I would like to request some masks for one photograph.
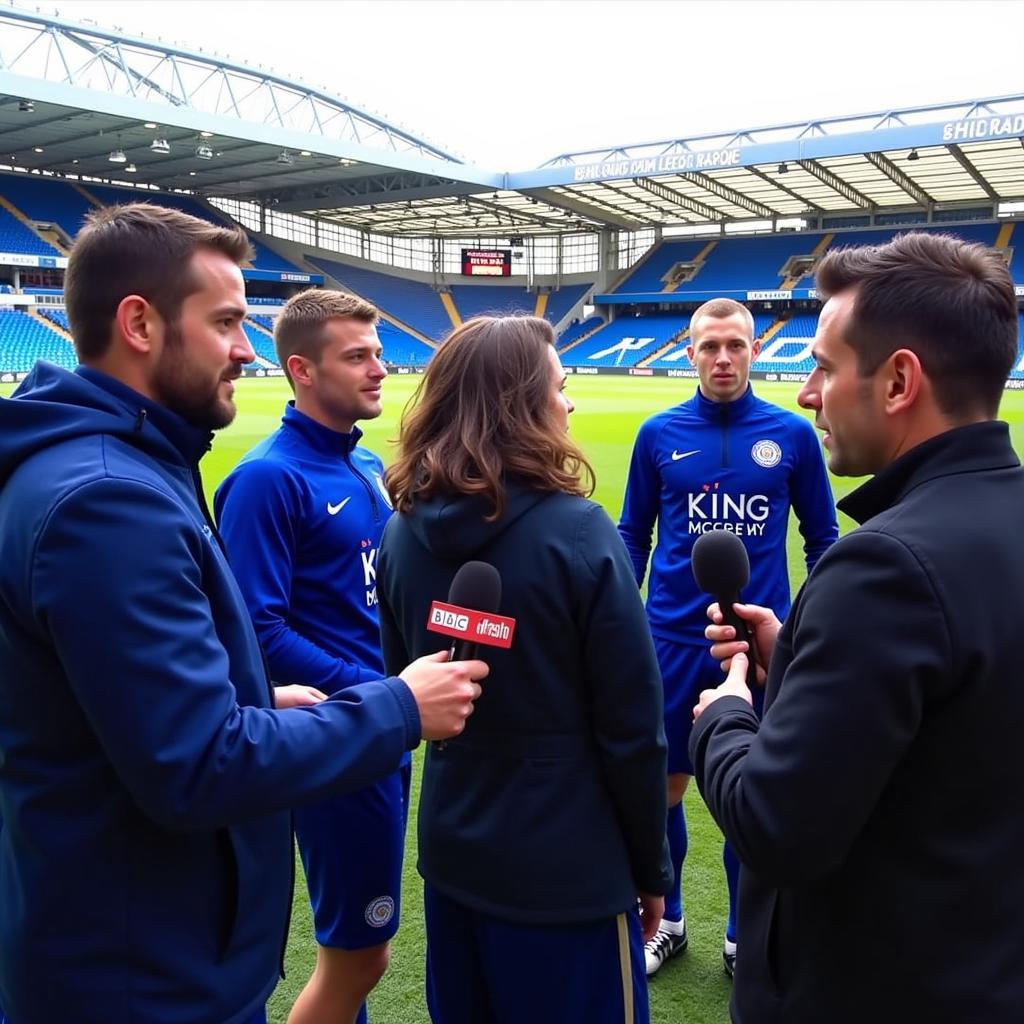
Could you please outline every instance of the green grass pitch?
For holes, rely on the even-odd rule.
[[[690,933],[689,952],[666,965],[651,985],[652,1020],[657,1024],[726,1024],[730,984],[722,971],[721,953],[726,907],[719,832],[704,809],[694,786],[685,799],[691,839],[684,877],[684,897]],[[598,478],[595,496],[615,519],[619,513],[632,441],[639,423],[646,417],[691,395],[694,382],[677,378],[569,377],[569,389],[577,408],[570,421],[571,432],[590,458]],[[401,928],[394,943],[391,967],[370,1001],[371,1018],[380,1024],[429,1024],[423,994],[424,937],[420,880],[416,872],[416,832],[409,828]],[[282,379],[241,380],[238,391],[239,414],[235,423],[219,435],[202,468],[208,494],[245,451],[277,426],[289,390]],[[284,1024],[293,999],[311,971],[315,949],[300,867],[287,955],[287,977],[277,988],[270,1005],[270,1022]],[[366,444],[388,461],[400,414],[418,379],[395,375],[385,383],[385,412],[378,420],[362,424]],[[1024,392],[1006,392],[1001,415],[1010,422],[1017,451],[1024,454]],[[795,410],[796,385],[759,383],[754,386],[761,396]],[[804,579],[798,533],[790,530],[789,567],[794,588]],[[848,492],[858,481],[833,479],[836,498]],[[853,525],[841,516],[841,530]],[[4,385],[0,394],[9,394],[12,388]]]

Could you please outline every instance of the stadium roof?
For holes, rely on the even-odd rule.
[[[0,163],[58,174],[85,175],[260,202],[289,213],[310,213],[355,228],[394,235],[484,237],[748,222],[843,213],[875,215],[904,210],[983,207],[1024,200],[1024,95],[877,112],[560,155],[537,170],[503,174],[474,167],[409,132],[307,85],[220,57],[12,7],[0,10]]]

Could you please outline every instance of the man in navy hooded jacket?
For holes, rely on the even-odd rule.
[[[417,662],[398,677],[368,683],[312,706],[277,710],[256,637],[204,502],[197,464],[215,430],[234,418],[233,380],[254,356],[242,328],[246,305],[239,264],[250,252],[244,234],[167,209],[139,204],[94,213],[75,242],[64,286],[80,366],[73,374],[41,362],[10,400],[0,402],[0,960],[0,1001],[12,1024],[245,1024],[259,1019],[279,972],[292,896],[291,806],[352,789],[393,771],[417,741],[459,732],[486,665]]]

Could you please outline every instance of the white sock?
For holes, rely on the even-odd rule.
[[[671,921],[663,918],[658,929],[674,935],[681,935],[685,929],[685,917],[677,922]]]

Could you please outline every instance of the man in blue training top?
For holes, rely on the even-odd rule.
[[[387,375],[376,330],[377,310],[358,297],[328,290],[308,290],[289,300],[274,329],[277,354],[294,392],[278,430],[247,454],[222,484],[215,497],[215,510],[229,556],[277,684],[304,685],[310,700],[382,676],[376,588],[376,559],[380,536],[391,512],[378,456],[357,445],[361,436],[355,421],[380,416],[382,382]],[[295,810],[295,826],[312,905],[318,950],[315,971],[291,1011],[290,1024],[366,1021],[365,999],[387,968],[390,941],[397,927],[410,766],[408,756],[398,771],[363,790]]]
[[[688,844],[682,798],[693,769],[687,750],[694,707],[702,690],[721,681],[721,668],[709,655],[704,637],[708,596],[696,588],[689,556],[696,537],[710,530],[730,530],[742,539],[750,555],[751,575],[743,600],[787,610],[791,601],[785,540],[791,506],[798,516],[809,571],[838,534],[832,494],[813,426],[804,418],[756,397],[749,385],[750,364],[759,352],[750,312],[738,302],[721,297],[701,305],[691,317],[688,356],[697,371],[700,385],[694,397],[647,420],[641,427],[634,446],[619,529],[631,557],[639,584],[643,582],[656,521],[659,535],[651,563],[647,607],[664,683],[666,733],[668,741],[668,836],[676,876],[659,933],[645,947],[648,976],[653,975],[666,960],[686,949],[687,935],[681,895],[681,874]],[[729,891],[729,913],[723,952],[726,972],[732,977],[736,955],[736,900],[739,863],[727,843],[722,853]]]

